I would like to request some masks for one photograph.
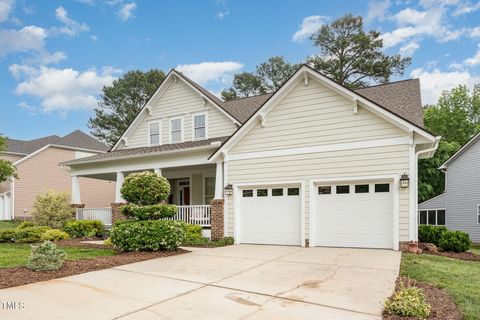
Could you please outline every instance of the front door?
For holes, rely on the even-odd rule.
[[[177,187],[178,191],[178,199],[179,205],[190,205],[190,181],[188,180],[180,180]]]

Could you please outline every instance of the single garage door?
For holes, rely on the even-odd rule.
[[[393,196],[392,183],[386,182],[378,182],[374,183],[364,182],[351,184],[324,184],[316,186],[315,229],[315,245],[324,246],[378,248],[393,248]]]
[[[291,245],[300,245],[301,239],[300,231],[301,227],[301,191],[299,186],[267,186],[263,187],[245,188],[240,190],[240,208],[239,221],[240,229],[239,231],[241,243],[263,244]]]

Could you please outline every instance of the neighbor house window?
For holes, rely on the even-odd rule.
[[[156,145],[160,144],[160,123],[158,122],[150,122],[149,125],[149,144],[152,145]]]
[[[193,120],[194,139],[196,140],[198,139],[202,139],[206,138],[206,114],[197,114],[199,115],[194,115]]]
[[[477,208],[477,223],[480,224],[480,205],[478,205]]]
[[[433,209],[429,210],[420,210],[419,213],[419,223],[425,225],[425,224],[432,225],[445,225],[446,218],[445,209]]]
[[[182,142],[182,120],[181,118],[177,118],[175,119],[171,119],[170,121],[171,141],[173,143]]]
[[[205,204],[210,204],[211,200],[214,199],[215,193],[215,177],[206,177],[205,180]]]

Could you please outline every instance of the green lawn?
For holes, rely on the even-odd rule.
[[[479,254],[480,256],[480,244],[474,244],[476,245],[472,245],[470,251],[476,254]]]
[[[475,319],[480,319],[480,262],[474,261],[465,261],[430,255],[425,254],[419,255],[404,253],[402,257],[401,270],[402,275],[446,289],[464,314],[466,319],[472,320]]]
[[[29,254],[30,256],[31,248],[30,244],[20,244],[4,243],[0,243],[0,268],[5,268],[22,266],[26,265]],[[87,258],[92,258],[102,256],[111,256],[115,254],[115,250],[109,249],[83,248],[68,247],[63,248],[67,253],[67,259],[72,260],[82,259]]]
[[[12,228],[16,228],[21,222],[16,220],[11,220],[9,221],[0,221],[0,229]]]

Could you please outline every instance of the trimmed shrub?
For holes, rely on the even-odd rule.
[[[17,229],[22,229],[30,227],[34,227],[36,225],[33,222],[29,221],[24,221],[19,225],[18,224]]]
[[[42,235],[48,230],[50,230],[50,228],[46,226],[36,226],[32,227],[26,227],[22,229],[17,229],[17,231],[15,235],[15,242],[22,243],[29,243],[40,242],[42,239]]]
[[[60,269],[63,265],[66,256],[66,252],[64,250],[57,248],[57,246],[51,242],[47,241],[37,246],[32,246],[32,252],[28,260],[27,268],[36,271],[45,271],[56,270]]]
[[[133,204],[127,204],[120,208],[121,213],[130,218],[137,220],[156,220],[173,217],[176,213],[176,206],[174,205],[163,204],[151,205],[140,206]]]
[[[42,234],[41,239],[43,241],[55,241],[67,239],[69,238],[69,234],[61,230],[55,229],[51,229],[46,231]]]
[[[139,251],[176,250],[183,241],[185,236],[186,230],[185,223],[180,221],[160,220],[134,221],[124,220],[126,221],[116,222],[111,230],[110,237],[113,245],[123,251]]]
[[[92,237],[97,236],[101,236],[104,232],[104,226],[102,221],[98,220],[80,220],[76,221],[70,221],[65,224],[64,229],[72,238]]]
[[[5,242],[14,242],[17,233],[17,229],[13,228],[10,228],[6,229],[0,229],[0,243]]]
[[[443,233],[439,241],[438,245],[446,251],[463,252],[468,251],[471,245],[471,241],[468,234],[464,232],[460,231],[454,231],[450,230]]]
[[[63,228],[66,222],[73,219],[75,211],[70,204],[70,195],[66,192],[49,190],[45,193],[37,195],[36,201],[33,205],[33,210],[32,214],[33,220],[37,225],[48,226],[52,228],[59,229]]]
[[[438,246],[440,238],[444,232],[448,231],[448,229],[444,226],[422,225],[420,225],[418,231],[418,236],[419,242],[432,243]]]
[[[186,227],[186,234],[184,242],[187,243],[197,242],[203,239],[202,234],[202,227],[197,225],[187,224]]]
[[[385,306],[384,313],[396,315],[403,317],[417,317],[423,319],[427,318],[430,315],[431,309],[430,305],[426,301],[424,293],[422,289],[415,287],[409,287],[407,288],[403,288],[396,292],[393,297],[385,302]]]
[[[140,173],[133,173],[127,176],[122,185],[121,192],[122,196],[127,202],[139,205],[152,205],[160,203],[168,198],[170,194],[170,185],[167,179],[152,172],[145,171]]]

